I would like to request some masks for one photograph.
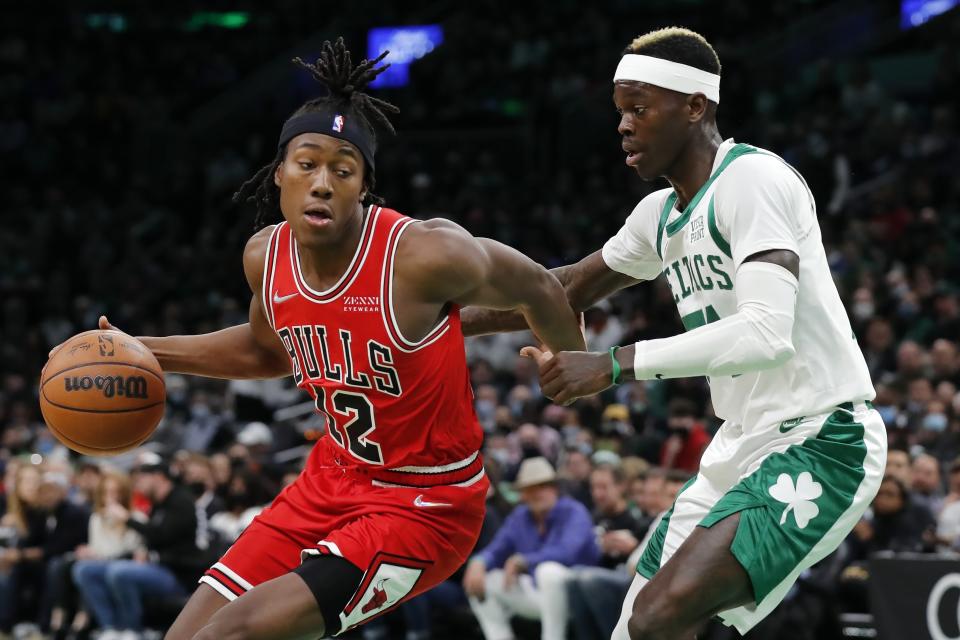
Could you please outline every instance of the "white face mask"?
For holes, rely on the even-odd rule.
[[[923,423],[923,427],[928,430],[937,432],[941,432],[945,430],[948,422],[946,417],[947,416],[941,413],[932,413],[925,416]]]
[[[875,307],[873,303],[868,301],[863,301],[861,302],[857,302],[852,305],[852,314],[857,320],[864,321],[872,318],[875,312]]]

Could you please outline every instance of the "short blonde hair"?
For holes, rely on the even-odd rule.
[[[674,26],[651,31],[635,38],[624,50],[622,54],[642,54],[684,64],[719,75],[721,71],[721,64],[715,50],[702,35],[687,28]]]

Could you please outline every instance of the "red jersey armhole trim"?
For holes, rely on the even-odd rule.
[[[405,338],[399,328],[393,308],[393,278],[395,254],[402,234],[409,226],[417,221],[410,218],[400,218],[391,228],[388,235],[386,254],[383,263],[381,279],[381,314],[389,337],[394,346],[403,352],[410,353],[420,350],[432,344],[445,334],[450,327],[450,316],[449,312],[424,338],[417,342],[411,342]]]
[[[275,328],[275,319],[272,298],[274,279],[276,268],[280,231],[286,223],[285,221],[277,225],[271,234],[264,260],[264,267],[262,289],[261,293],[262,297],[261,302],[264,314],[271,328]]]

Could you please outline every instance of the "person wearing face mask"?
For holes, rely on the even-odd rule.
[[[217,442],[223,440],[224,422],[223,417],[211,405],[211,399],[203,391],[198,391],[193,394],[189,411],[189,418],[185,428],[180,448],[192,451],[207,451]]]
[[[218,549],[222,546],[218,536],[210,526],[210,520],[213,515],[224,510],[225,502],[215,491],[215,485],[212,468],[209,460],[201,454],[191,454],[184,463],[182,477],[184,484],[196,498],[195,507],[197,518],[197,545],[200,550]]]
[[[872,291],[869,288],[861,287],[854,291],[853,296],[852,303],[850,308],[853,322],[855,327],[861,327],[872,318],[875,312],[875,305]]]
[[[223,510],[225,506],[223,499],[215,494],[216,485],[210,460],[202,454],[191,454],[185,463],[183,473],[183,481],[197,499],[196,506],[202,510],[207,518]]]
[[[949,422],[946,412],[947,408],[945,404],[938,400],[932,400],[927,403],[921,416],[919,416],[916,422],[918,429],[913,438],[913,444],[920,446],[939,459],[949,459],[948,450],[950,437],[946,433]]]
[[[478,420],[486,433],[493,432],[495,422],[494,418],[498,403],[498,395],[496,387],[485,384],[477,387],[475,395],[474,407]]]
[[[228,544],[234,542],[243,531],[264,508],[269,501],[271,493],[266,487],[261,476],[254,473],[247,468],[234,473],[224,497],[224,509],[212,516],[210,520],[210,529],[217,534],[222,542]]]

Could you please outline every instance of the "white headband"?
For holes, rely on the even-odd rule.
[[[620,59],[613,81],[626,80],[642,82],[687,94],[702,93],[711,101],[719,104],[719,94],[720,76],[683,64],[645,55],[627,54]]]

